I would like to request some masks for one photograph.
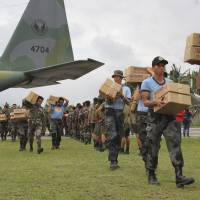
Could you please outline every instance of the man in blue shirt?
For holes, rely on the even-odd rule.
[[[158,159],[158,155],[160,147],[161,136],[164,135],[165,139],[169,153],[172,164],[175,169],[176,179],[176,185],[179,189],[179,187],[184,187],[184,185],[188,185],[194,182],[194,178],[188,178],[182,175],[182,169],[184,163],[181,148],[181,143],[177,124],[176,123],[175,116],[162,114],[154,113],[153,108],[156,106],[160,106],[166,104],[161,100],[156,100],[154,96],[157,91],[161,89],[164,85],[170,81],[170,80],[164,77],[165,65],[169,63],[161,57],[155,57],[152,62],[153,71],[155,75],[143,81],[141,87],[141,93],[143,102],[145,107],[148,107],[149,110],[147,122],[147,137],[146,139],[148,151],[147,154],[146,167],[149,171],[148,176],[148,180],[149,184],[154,185],[159,184],[155,174],[155,170],[157,169]]]
[[[128,104],[131,98],[131,92],[129,87],[124,85],[122,85],[122,92],[121,96],[117,98],[114,102],[112,102],[108,99],[106,99],[105,108],[105,122],[106,132],[108,135],[108,144],[109,154],[108,159],[110,162],[110,169],[113,170],[117,169],[119,167],[118,164],[118,155],[120,148],[121,142],[121,138],[125,135],[124,130],[124,119],[123,114],[124,104],[126,103]],[[120,70],[116,70],[113,75],[112,77],[116,83],[120,84],[121,85],[122,83],[123,77],[124,79],[123,72]]]
[[[60,97],[58,101],[57,103],[56,101],[56,105],[51,105],[49,109],[49,111],[51,115],[51,123],[50,128],[51,126],[52,143],[52,150],[55,149],[59,149],[61,138],[61,136],[63,132],[63,121],[62,121],[65,109],[65,106],[67,102],[68,104],[68,100],[67,100],[62,97]],[[65,105],[64,102],[64,101],[66,101]]]
[[[136,113],[136,135],[138,143],[140,154],[141,155],[143,160],[145,164],[145,169],[146,167],[146,158],[147,154],[146,139],[147,134],[146,130],[147,120],[148,111],[148,107],[145,107],[143,102],[141,98],[141,89],[140,91],[141,85],[139,85],[135,90],[131,100],[138,104],[137,105],[135,115]]]

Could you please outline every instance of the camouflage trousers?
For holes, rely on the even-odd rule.
[[[31,124],[33,123],[30,124],[29,122],[28,127],[28,138],[30,146],[31,147],[33,146],[34,138],[34,136],[36,136],[37,148],[38,149],[42,148],[41,147],[41,139],[43,127],[39,124],[33,124],[35,123]]]
[[[24,150],[26,147],[26,146],[28,139],[28,123],[26,122],[20,122],[17,126],[18,131],[19,135],[20,143],[20,149]]]
[[[149,113],[141,112],[137,112],[136,117],[136,131],[139,136],[139,139],[141,143],[141,145],[140,149],[139,149],[142,156],[143,160],[145,163],[146,166],[147,154],[147,150],[146,141],[147,133],[146,129],[147,125],[147,114]]]
[[[108,135],[108,147],[109,151],[108,160],[112,162],[114,161],[118,162],[118,155],[120,148],[121,143],[121,139],[124,135],[124,118],[123,111],[121,110],[117,110],[111,109],[106,108],[105,115],[105,126],[106,132]]]
[[[146,165],[147,169],[154,170],[157,168],[158,162],[158,157],[160,146],[161,136],[163,135],[165,139],[167,146],[167,147],[172,164],[175,167],[183,167],[184,163],[181,148],[181,142],[179,133],[178,129],[178,125],[175,120],[175,116],[169,116],[160,114],[152,113],[149,113],[147,120],[147,135],[146,144],[148,149]]]
[[[2,141],[6,140],[7,135],[8,131],[8,122],[1,122],[0,125],[0,133]]]
[[[52,141],[52,147],[54,147],[58,148],[60,145],[61,140],[61,136],[63,132],[63,124],[61,119],[51,119],[51,123],[50,125],[51,129]]]
[[[17,136],[18,130],[17,123],[15,122],[11,122],[10,126],[11,126],[10,130],[11,128],[11,137],[12,141],[15,141]]]

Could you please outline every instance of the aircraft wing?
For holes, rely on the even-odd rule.
[[[73,80],[78,78],[103,65],[104,63],[91,59],[87,59],[89,60],[80,60],[68,63],[65,63],[47,67],[35,70],[24,72],[24,75],[28,77],[28,81],[16,86],[17,87],[29,88],[36,87],[52,85],[60,83],[56,81],[59,81],[67,79],[71,79]]]

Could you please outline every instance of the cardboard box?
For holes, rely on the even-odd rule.
[[[54,105],[56,104],[57,101],[58,103],[59,97],[57,97],[50,95],[50,96],[47,101],[49,103],[47,104]]]
[[[113,83],[114,82],[110,79],[106,79],[106,81],[104,82],[99,90],[99,92],[102,96],[106,96],[107,94],[107,92],[109,88]]]
[[[108,98],[112,100],[113,102],[119,95],[119,94],[122,90],[122,89],[121,85],[114,82],[110,79],[107,79],[101,87],[99,91],[99,92],[104,98]]]
[[[127,76],[133,74],[149,74],[149,72],[148,72],[146,67],[139,67],[131,66],[125,69],[125,76]]]
[[[19,114],[14,114],[14,119],[18,119],[25,120],[27,119],[27,113],[17,113]]]
[[[187,62],[191,64],[195,64],[199,65],[200,63],[200,47],[190,46],[187,45],[185,50],[184,61],[185,62]]]
[[[107,89],[106,97],[107,97],[113,101],[117,98],[118,98],[120,93],[122,92],[122,88],[120,84],[115,83],[114,82],[108,90]]]
[[[155,95],[155,97],[156,99],[161,98],[167,93],[170,92],[177,93],[181,94],[190,95],[190,87],[189,85],[177,83],[171,82],[171,83],[164,85],[161,90],[157,91]]]
[[[126,76],[126,83],[140,83],[144,80],[150,77],[150,75],[148,74],[132,74],[134,75],[130,75]]]
[[[154,107],[154,112],[169,115],[175,115],[179,112],[183,110],[191,105],[191,96],[189,95],[180,94],[171,92],[169,92],[161,99],[167,103],[163,106],[159,107]]]
[[[0,122],[7,121],[7,118],[5,114],[0,114]]]
[[[196,46],[200,47],[200,33],[192,33],[191,35],[187,37],[187,41],[185,42],[187,42],[187,46]]]
[[[126,69],[125,70],[125,77],[126,83],[140,83],[144,80],[152,75],[149,69],[150,68],[136,67],[131,66]]]
[[[14,109],[13,114],[17,114],[26,113],[28,111],[25,109]]]
[[[37,100],[40,95],[37,94],[33,92],[28,93],[30,94],[25,98],[25,100],[33,105],[35,104]]]
[[[154,112],[164,114],[170,115],[174,115],[183,110],[191,105],[191,102],[190,87],[187,85],[175,83],[170,83],[166,85],[154,95],[156,99],[164,101],[166,104],[162,106],[158,107],[154,107]]]
[[[28,110],[24,109],[14,109],[12,119],[16,121],[23,121],[27,120],[28,116]]]

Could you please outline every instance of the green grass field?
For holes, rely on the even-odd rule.
[[[23,152],[18,152],[18,142],[14,143],[10,141],[0,142],[0,199],[3,200],[133,200],[148,199],[161,200],[165,199],[176,200],[196,200],[200,199],[200,185],[199,181],[200,177],[200,139],[184,139],[182,145],[185,162],[184,174],[195,177],[196,183],[183,189],[177,189],[174,180],[174,172],[170,162],[164,141],[163,140],[159,158],[158,176],[161,186],[151,186],[147,184],[147,180],[141,159],[138,155],[137,147],[134,139],[132,140],[131,155],[120,155],[119,159],[121,168],[115,171],[110,171],[108,166],[107,157],[107,152],[101,153],[94,150],[91,145],[86,146],[72,139],[62,140],[61,150],[50,150],[51,144],[50,140],[43,141],[44,153],[40,155],[36,155],[36,151],[29,153],[29,151]]]

